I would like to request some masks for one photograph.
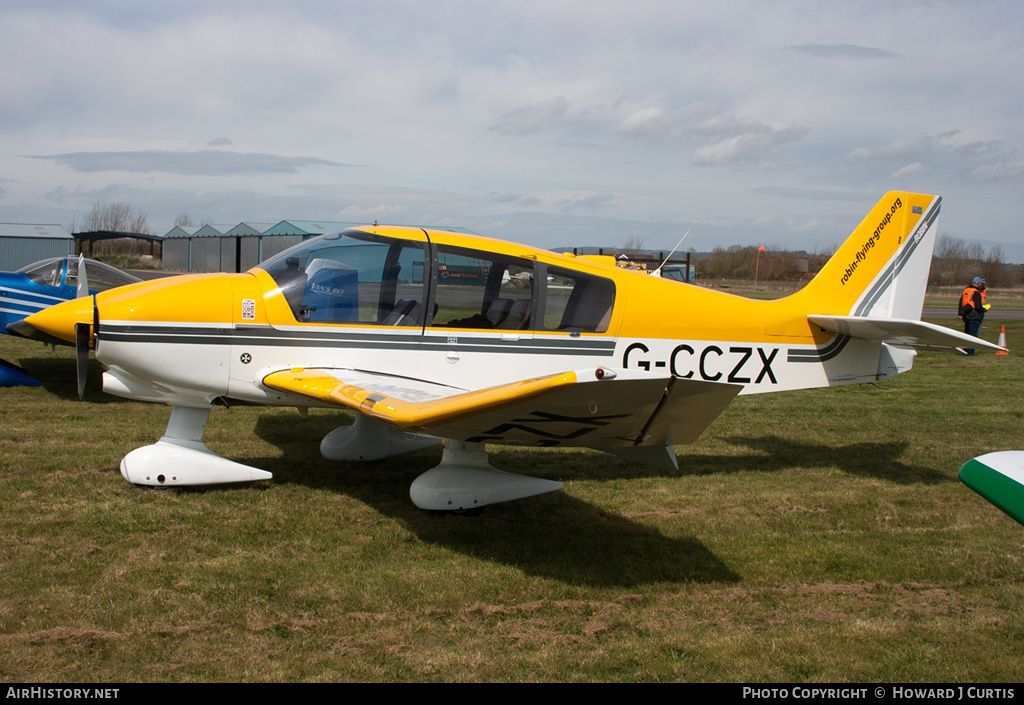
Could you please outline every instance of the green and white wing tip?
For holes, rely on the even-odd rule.
[[[991,453],[973,458],[962,466],[959,472],[959,477],[966,485],[1003,511],[1020,524],[1024,525],[1024,451],[1005,451]]]

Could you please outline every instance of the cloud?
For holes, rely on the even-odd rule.
[[[854,166],[863,166],[872,164],[899,161],[905,162],[911,159],[918,159],[933,151],[936,143],[934,138],[927,136],[920,136],[897,140],[881,146],[860,148],[849,153],[845,160],[847,164]]]
[[[747,193],[768,195],[777,198],[785,197],[801,200],[819,200],[842,201],[856,203],[863,203],[876,194],[870,193],[865,193],[858,189],[820,185],[814,186],[790,187],[786,186],[760,186],[748,189]]]
[[[504,114],[488,129],[504,135],[526,135],[538,130],[548,123],[561,117],[568,110],[569,102],[563,95],[549,100],[515,109]]]
[[[621,134],[631,137],[663,137],[681,134],[687,131],[687,125],[699,116],[709,114],[712,105],[706,102],[697,101],[667,114],[664,108],[657,106],[649,106],[636,110],[626,117],[620,125],[617,131]]]
[[[919,162],[913,162],[915,163],[903,167],[892,173],[889,178],[895,180],[917,177],[925,175],[932,170]]]
[[[513,192],[504,192],[500,193],[496,192],[492,192],[489,196],[489,201],[497,203],[515,203],[523,196],[519,193]]]
[[[1014,158],[1019,151],[1005,142],[998,140],[978,140],[957,144],[955,139],[963,134],[961,130],[952,130],[939,133],[936,137],[925,135],[901,139],[874,147],[864,147],[849,153],[845,160],[849,166],[864,167],[878,165],[898,165],[897,170],[890,174],[889,179],[905,179],[940,174],[959,174],[968,181],[985,182],[1014,181],[1022,177],[1021,162]]]
[[[960,145],[955,148],[956,153],[960,156],[968,158],[980,158],[997,156],[1005,159],[1008,156],[1015,154],[1017,150],[1011,147],[1004,142],[1000,141],[975,141],[967,144]]]
[[[350,206],[346,207],[338,212],[335,217],[340,221],[360,221],[397,219],[407,212],[407,208],[403,206],[394,204],[380,204],[372,207]]]
[[[852,59],[856,60],[891,59],[900,59],[905,57],[899,54],[879,49],[849,44],[821,44],[812,43],[787,47],[789,51],[805,54],[815,58],[832,59]]]
[[[777,146],[802,140],[809,134],[810,128],[799,124],[778,122],[769,124],[727,116],[723,116],[706,121],[702,125],[689,129],[688,134],[707,137],[726,137],[714,143],[697,149],[690,156],[691,163],[697,166],[720,166],[734,163],[759,161],[765,159],[768,153]]]
[[[997,165],[976,168],[967,174],[967,178],[971,180],[985,182],[1002,181],[1010,179],[1018,179],[1024,176],[1024,161],[1016,161],[1018,162],[1005,163]]]
[[[237,153],[218,150],[202,150],[191,152],[181,152],[161,150],[142,150],[138,151],[84,152],[33,156],[34,159],[47,160],[66,166],[77,172],[123,171],[141,173],[160,172],[194,176],[219,176],[249,174],[277,174],[296,173],[302,168],[312,166],[326,166],[339,167],[356,165],[338,163],[314,157],[286,157],[278,155],[255,153]]]
[[[515,192],[493,192],[489,195],[488,200],[493,203],[502,203],[513,204],[519,206],[531,206],[541,204],[541,199],[535,196],[528,196]]]
[[[631,136],[661,136],[671,129],[671,125],[665,120],[663,108],[655,106],[651,106],[637,111],[628,116],[619,127],[619,132]]]
[[[581,210],[592,211],[604,207],[616,199],[615,195],[611,193],[599,193],[586,196],[582,196],[577,194],[571,198],[558,201],[557,203],[562,213],[568,213]]]

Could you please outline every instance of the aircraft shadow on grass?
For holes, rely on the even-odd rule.
[[[274,472],[275,480],[331,489],[359,499],[384,514],[395,517],[425,541],[569,583],[625,587],[661,582],[734,582],[740,578],[696,538],[673,538],[563,493],[491,506],[479,518],[437,517],[414,508],[406,496],[410,477],[436,464],[440,451],[434,448],[407,454],[404,459],[366,463],[341,463],[324,460],[316,452],[316,438],[333,429],[345,416],[319,415],[306,419],[263,415],[256,424],[256,435],[281,448],[283,457],[259,459],[256,464]],[[935,468],[913,465],[900,460],[908,445],[902,442],[866,442],[837,447],[771,437],[730,439],[726,442],[751,449],[750,456],[682,456],[679,470],[674,472],[585,450],[527,452],[508,447],[494,450],[495,465],[557,480],[587,479],[608,480],[743,472],[777,472],[796,467],[836,467],[850,475],[882,479],[902,484],[932,484],[955,481]]]
[[[60,352],[50,353],[42,357],[21,358],[18,364],[31,376],[38,380],[46,391],[60,399],[78,401],[76,362],[73,349],[69,354],[66,348],[59,348]],[[89,360],[84,401],[93,404],[105,404],[122,402],[123,400],[102,392],[102,380],[103,366],[93,358]]]
[[[839,447],[795,441],[775,436],[760,437],[737,437],[725,439],[727,443],[748,448],[753,454],[741,456],[700,456],[689,459],[680,457],[680,472],[684,474],[710,474],[746,471],[775,472],[798,467],[836,467],[850,475],[886,480],[899,484],[934,484],[957,481],[955,477],[934,468],[911,464],[900,460],[909,445],[904,442],[862,442]]]
[[[362,463],[331,462],[320,457],[314,439],[337,426],[340,416],[317,416],[306,419],[262,415],[256,425],[256,435],[281,448],[283,457],[252,459],[254,463],[274,472],[274,482],[288,482],[336,491],[355,498],[400,521],[424,541],[469,555],[518,568],[529,574],[556,579],[571,584],[616,587],[633,587],[660,582],[736,582],[741,578],[695,537],[673,537],[562,493],[534,497],[527,500],[490,506],[479,517],[439,516],[416,508],[408,498],[409,479],[439,461],[440,448],[421,450],[396,459]],[[501,450],[494,457],[498,467],[505,465]],[[551,455],[552,460],[565,456]]]

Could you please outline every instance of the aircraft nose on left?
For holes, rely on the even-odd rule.
[[[76,339],[75,328],[76,323],[93,323],[93,297],[83,297],[46,308],[25,318],[24,322],[45,333],[61,340],[74,344]]]

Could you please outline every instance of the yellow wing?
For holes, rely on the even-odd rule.
[[[743,386],[678,379],[636,370],[594,368],[561,373],[470,391],[387,375],[353,370],[298,368],[271,373],[262,380],[266,386],[352,409],[408,430],[461,441],[551,446],[619,447],[680,444],[693,442],[733,399]]]

